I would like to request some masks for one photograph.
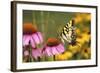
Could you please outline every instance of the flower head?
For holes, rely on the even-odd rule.
[[[86,33],[82,33],[81,35],[77,37],[76,41],[83,45],[85,43],[90,41],[91,37],[91,35]]]
[[[91,56],[91,48],[83,48],[81,54],[82,57],[86,59],[89,59]]]
[[[23,34],[30,34],[30,35],[37,32],[37,30],[36,26],[31,23],[24,23],[23,28]]]
[[[47,41],[46,45],[43,50],[43,53],[48,56],[50,56],[58,54],[63,53],[65,49],[64,50],[64,45],[61,43],[60,42],[58,39],[54,38],[49,38]]]
[[[81,48],[82,45],[79,43],[77,41],[75,45],[69,45],[68,51],[69,50],[74,54],[80,52]]]
[[[25,23],[23,26],[23,46],[31,45],[34,49],[38,43],[39,44],[43,42],[43,38],[41,32],[38,32],[36,28],[35,29],[35,25],[34,27],[31,23]]]
[[[47,41],[47,46],[56,46],[56,45],[60,44],[60,41],[55,38],[49,38]]]

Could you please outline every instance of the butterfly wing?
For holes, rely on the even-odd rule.
[[[75,26],[72,24],[74,23],[72,19],[71,21],[64,26],[60,36],[62,42],[63,41],[64,43],[64,40],[68,42],[69,43],[73,43],[71,42],[75,41],[75,33],[74,29],[75,31]]]

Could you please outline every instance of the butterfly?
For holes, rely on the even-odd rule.
[[[68,42],[68,43],[73,45],[74,43],[75,45],[76,39],[76,35],[75,30],[76,28],[74,24],[74,20],[70,20],[63,28],[59,36],[60,36],[61,41],[64,43],[65,41]]]

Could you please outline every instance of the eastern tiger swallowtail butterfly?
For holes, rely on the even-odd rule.
[[[68,43],[73,45],[74,43],[75,45],[76,39],[76,35],[75,30],[76,28],[74,24],[74,20],[70,20],[63,28],[59,36],[60,36],[61,41],[64,43],[65,41],[68,42]]]

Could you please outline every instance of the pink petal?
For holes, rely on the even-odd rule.
[[[28,56],[29,54],[29,53],[26,49],[24,52],[24,56]]]
[[[32,56],[36,59],[41,56],[41,49],[32,49]]]
[[[34,49],[36,47],[34,39],[31,37],[30,42],[31,45]]]
[[[43,37],[41,33],[39,32],[37,32],[37,34],[39,37],[41,43],[43,43]]]
[[[45,54],[49,55],[47,56],[52,56],[53,55],[52,52],[51,47],[46,47],[45,52]]]
[[[51,47],[53,55],[59,54],[59,51],[57,51],[56,47],[52,47],[52,49]]]
[[[29,43],[31,36],[29,35],[23,35],[23,46],[28,45],[29,45]]]
[[[32,37],[33,38],[35,43],[38,44],[40,44],[40,41],[38,36],[36,35],[38,34],[33,34]]]
[[[63,45],[61,44],[60,43],[57,47],[57,49],[59,52],[60,53],[64,52],[65,50]]]

